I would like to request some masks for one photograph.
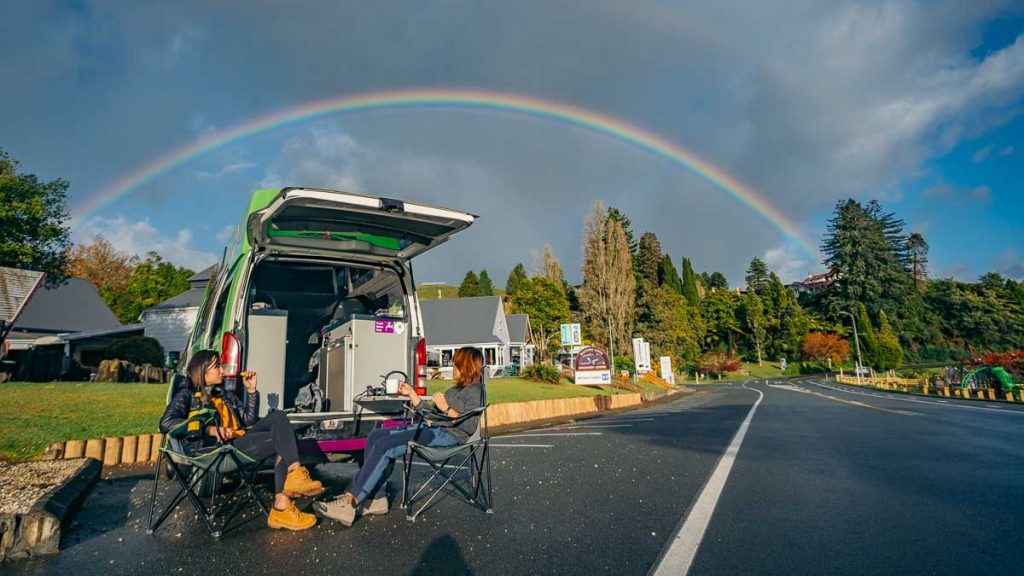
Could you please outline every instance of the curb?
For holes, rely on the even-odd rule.
[[[1021,398],[1016,397],[1013,392],[1005,392],[1004,397],[1000,399],[994,389],[964,389],[957,387],[936,387],[928,386],[923,389],[927,392],[913,391],[906,386],[871,386],[836,380],[836,382],[858,388],[890,392],[916,396],[935,398],[945,398],[957,400],[995,402],[1017,404],[1024,402],[1024,390]],[[934,390],[934,394],[928,392]]]
[[[13,515],[13,530],[4,530],[0,552],[0,561],[25,559],[58,553],[61,531],[82,501],[89,490],[99,478],[102,465],[98,460],[86,457],[73,475],[34,503],[27,513],[20,515]]]

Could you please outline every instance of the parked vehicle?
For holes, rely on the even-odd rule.
[[[288,188],[256,191],[209,284],[187,346],[190,355],[203,348],[220,351],[225,377],[225,390],[245,394],[237,382],[241,370],[256,370],[261,392],[261,416],[271,409],[287,410],[293,423],[309,423],[304,436],[316,440],[324,452],[354,452],[362,449],[367,433],[402,414],[403,399],[385,395],[383,383],[386,378],[404,378],[424,395],[427,377],[425,333],[413,276],[411,259],[441,244],[473,223],[477,216],[464,212],[417,203],[322,189]]]

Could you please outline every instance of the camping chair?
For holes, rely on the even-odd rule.
[[[212,537],[219,538],[229,527],[230,522],[240,511],[247,500],[253,500],[266,516],[270,513],[267,505],[257,493],[253,485],[254,477],[267,459],[255,460],[228,443],[217,445],[193,455],[186,454],[183,441],[189,423],[198,420],[202,429],[213,422],[216,412],[212,409],[203,409],[177,426],[166,435],[166,440],[159,449],[160,455],[156,466],[147,533],[151,535],[185,498],[190,501]],[[165,461],[170,475],[179,482],[179,490],[154,522],[161,470]],[[236,476],[239,482],[226,494],[218,495],[224,476]]]
[[[434,498],[450,485],[469,503],[489,514],[493,513],[492,506],[492,491],[486,392],[489,370],[484,367],[481,385],[482,406],[451,419],[438,412],[419,413],[420,419],[429,418],[433,427],[450,427],[458,425],[474,416],[479,416],[476,432],[464,443],[449,447],[434,447],[418,443],[415,439],[409,443],[404,458],[402,507],[406,512],[406,518],[412,521],[430,505]],[[414,490],[410,483],[412,466],[418,458],[422,460],[432,468],[432,473],[427,480]],[[433,481],[440,476],[444,479],[440,486],[430,489]],[[468,472],[468,483],[461,482],[459,476],[463,471]],[[417,503],[425,499],[417,509]]]

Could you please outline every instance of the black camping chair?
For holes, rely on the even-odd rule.
[[[197,453],[187,453],[183,446],[188,424],[198,421],[201,429],[215,422],[216,411],[208,408],[200,411],[171,430],[160,448],[160,457],[157,461],[152,494],[147,534],[152,534],[185,498],[191,503],[212,537],[218,538],[229,529],[231,522],[247,502],[254,502],[266,517],[270,510],[254,488],[253,482],[256,474],[268,459],[255,460],[228,443],[216,445]],[[169,473],[179,483],[179,490],[154,521],[162,466],[165,462]],[[227,493],[217,494],[223,484],[222,480],[229,475],[237,478],[237,483]]]
[[[481,407],[466,412],[453,419],[435,411],[419,411],[420,420],[429,419],[432,427],[449,427],[456,426],[475,416],[479,416],[476,432],[464,443],[449,447],[435,447],[418,443],[415,439],[409,443],[404,458],[402,507],[406,512],[406,518],[412,521],[429,506],[436,496],[450,486],[469,503],[489,514],[493,514],[491,471],[489,452],[489,434],[487,422],[487,405],[486,395],[489,367],[484,366],[481,384]],[[432,467],[432,473],[427,480],[415,488],[411,484],[411,470],[417,458]],[[435,479],[444,478],[440,486],[432,487]],[[461,478],[463,472],[468,473],[468,478]]]

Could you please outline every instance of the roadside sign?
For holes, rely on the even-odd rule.
[[[581,325],[578,323],[560,324],[561,334],[561,344],[564,346],[579,346],[581,343]]]
[[[661,379],[671,384],[675,384],[674,377],[674,373],[671,366],[671,356],[661,356],[659,359],[660,363]]]
[[[634,361],[635,359],[636,370],[638,374],[643,374],[651,370],[651,365],[649,343],[645,342],[642,337],[632,338]]]
[[[575,358],[573,366],[575,383],[582,385],[595,385],[611,384],[611,366],[607,355],[602,351],[591,346],[582,350]]]

